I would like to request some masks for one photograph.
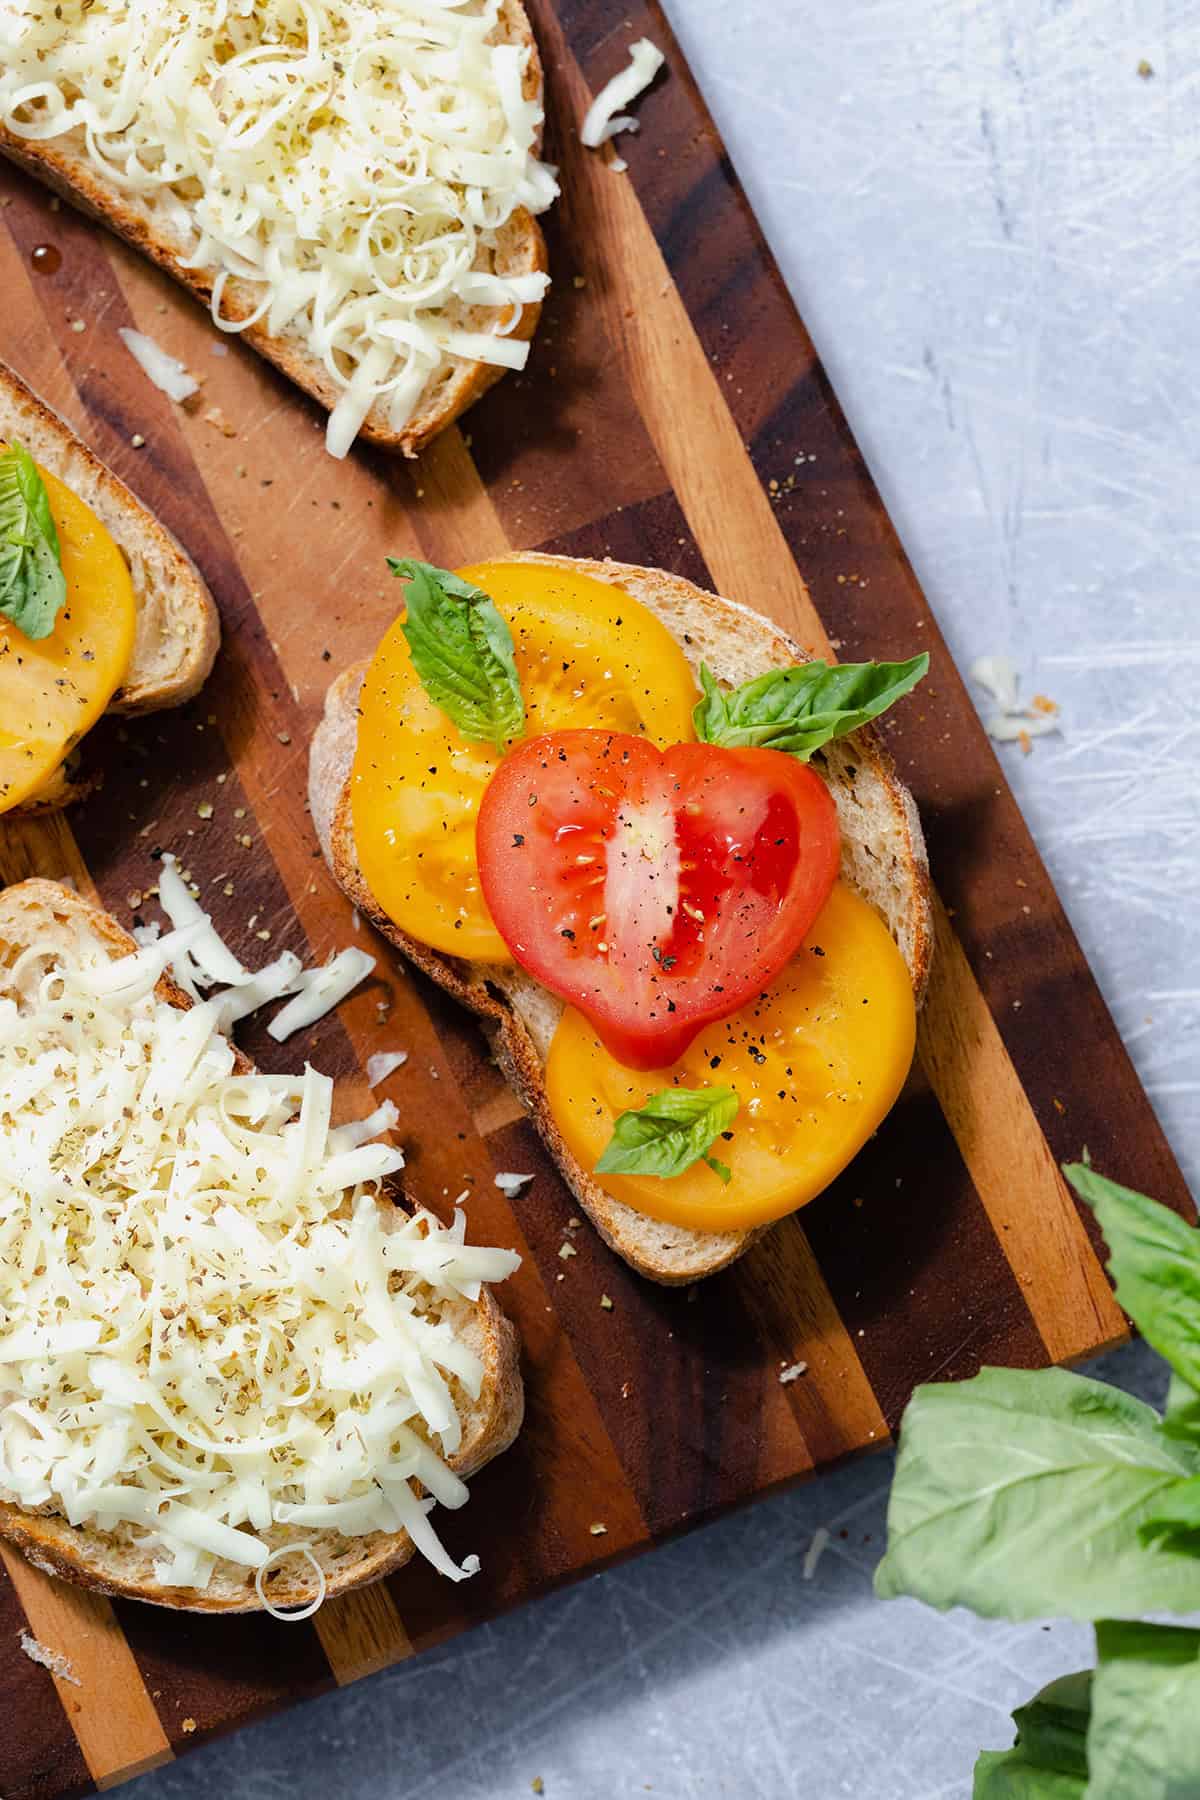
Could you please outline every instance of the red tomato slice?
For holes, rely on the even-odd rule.
[[[704,1025],[734,1013],[793,957],[830,892],[838,871],[840,842],[835,806],[825,785],[809,768],[782,752],[688,744],[661,751],[641,737],[577,728],[548,734],[519,745],[502,761],[482,797],[476,837],[481,884],[491,916],[517,963],[587,1016],[610,1052],[629,1069],[661,1068],[677,1059]]]

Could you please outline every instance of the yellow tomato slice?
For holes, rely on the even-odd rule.
[[[569,1148],[585,1169],[592,1170],[611,1137],[616,1117],[665,1087],[731,1086],[742,1102],[728,1138],[716,1141],[711,1152],[732,1171],[727,1185],[702,1161],[675,1177],[605,1175],[596,1177],[610,1195],[645,1214],[681,1226],[713,1231],[744,1228],[776,1219],[813,1199],[841,1172],[886,1116],[901,1091],[911,1063],[915,1039],[915,1009],[909,973],[884,923],[865,901],[839,881],[799,953],[759,1000],[702,1033],[673,1067],[648,1074],[626,1070],[606,1051],[582,1015],[570,1008],[562,1017],[551,1046],[545,1078],[550,1108]]]
[[[351,791],[354,843],[367,885],[386,913],[403,931],[439,951],[493,964],[512,961],[481,896],[475,851],[475,825],[481,796],[501,757],[492,746],[468,741],[426,694],[417,676],[398,620],[385,635],[364,682]],[[525,707],[528,738],[564,726],[605,728],[644,735],[660,747],[692,739],[691,714],[698,693],[686,660],[668,629],[621,588],[556,567],[503,561],[465,568],[461,575],[491,597],[511,629]]]
[[[31,640],[0,614],[0,814],[32,796],[51,777],[64,758],[102,714],[127,671],[134,644],[136,605],[128,566],[110,534],[89,507],[53,475],[41,469],[59,538],[67,595],[52,632],[45,639]]]

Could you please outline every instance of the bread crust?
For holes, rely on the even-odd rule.
[[[44,1571],[108,1595],[132,1598],[178,1609],[206,1613],[236,1613],[262,1610],[252,1578],[239,1571],[236,1579],[217,1580],[206,1590],[167,1587],[121,1567],[121,1549],[85,1526],[74,1527],[60,1514],[27,1511],[0,1501],[0,1534]],[[486,1286],[477,1303],[456,1302],[460,1332],[482,1361],[484,1370],[480,1401],[469,1411],[459,1452],[445,1460],[456,1473],[466,1480],[514,1442],[524,1417],[524,1390],[520,1372],[518,1333]],[[114,958],[136,950],[135,942],[108,913],[56,882],[33,878],[0,892],[0,979],[13,951],[25,947],[33,938],[65,941],[82,930],[99,939]],[[406,1530],[349,1540],[338,1533],[321,1534],[322,1550],[329,1543],[326,1599],[388,1575],[409,1561],[415,1550]],[[304,1605],[315,1596],[313,1580],[285,1569],[271,1584],[272,1603],[288,1607]],[[193,1002],[169,977],[163,977],[156,991],[171,1004],[186,1010]],[[237,1050],[237,1068],[244,1072],[253,1065]],[[380,1209],[397,1210],[391,1199],[380,1195]]]
[[[544,1083],[544,1047],[539,1047],[520,1008],[522,988],[537,988],[531,978],[440,955],[396,927],[380,908],[364,882],[354,849],[349,776],[357,733],[357,698],[367,663],[344,670],[327,691],[324,717],[310,748],[310,807],[327,862],[341,888],[384,937],[451,995],[479,1015],[498,1063],[523,1104],[571,1190],[607,1244],[638,1273],[663,1285],[683,1285],[719,1271],[735,1261],[769,1226],[720,1233],[691,1231],[650,1219],[611,1197],[571,1153],[550,1111]],[[932,954],[933,926],[927,857],[916,808],[876,730],[868,728],[829,747],[825,771],[836,799],[843,831],[843,874],[884,913],[908,965],[918,1006],[924,997]],[[651,609],[674,633],[695,664],[706,659],[718,676],[732,680],[808,659],[771,621],[744,606],[705,592],[681,577],[628,565],[528,552],[494,560],[555,565],[623,587]],[[896,906],[881,904],[871,865],[886,838],[896,865]],[[864,812],[860,843],[846,834],[858,832],[854,808]]]
[[[195,564],[171,533],[62,418],[8,366],[0,362],[0,442],[16,436],[35,459],[88,504],[112,536],[130,569],[137,611],[134,646],[125,678],[106,710],[127,716],[183,705],[201,689],[211,670],[220,642],[219,616],[211,593]],[[86,794],[95,782],[86,776],[76,781],[62,767],[31,798],[10,810],[13,816],[61,808]]]
[[[67,133],[61,139],[27,140],[0,124],[0,152],[154,261],[208,308],[211,304],[213,273],[187,267],[181,242],[173,241],[160,220],[139,195],[125,195],[105,183]],[[388,426],[385,407],[377,403],[364,421],[358,436],[383,448],[414,457],[507,372],[497,365],[453,358],[434,371],[411,418],[399,432]],[[329,412],[343,392],[297,338],[271,336],[261,321],[244,326],[241,336]],[[508,276],[547,271],[546,241],[534,216],[520,208],[499,234],[492,268]],[[530,50],[523,86],[525,98],[541,101],[544,91],[543,70],[534,34],[520,0],[502,0],[499,41]],[[222,295],[222,315],[237,320],[249,318],[259,303],[253,285],[230,279]],[[526,302],[509,337],[531,340],[541,314],[541,301]],[[492,315],[484,308],[463,308],[457,321],[467,329],[481,329]]]

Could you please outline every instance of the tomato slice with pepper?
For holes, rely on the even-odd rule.
[[[482,890],[495,925],[518,963],[587,1017],[612,1055],[630,1069],[660,1068],[678,1058],[705,1024],[734,1013],[792,959],[835,883],[841,847],[835,807],[826,785],[806,765],[779,751],[682,744],[663,751],[640,737],[594,729],[556,731],[516,746],[498,767],[480,803],[476,840]]]

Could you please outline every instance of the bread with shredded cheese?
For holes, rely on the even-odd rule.
[[[56,883],[32,879],[0,892],[0,1531],[43,1570],[113,1594],[209,1613],[304,1607],[395,1570],[418,1548],[450,1576],[473,1573],[474,1559],[452,1563],[426,1516],[434,1498],[453,1507],[465,1499],[464,1479],[513,1442],[524,1412],[515,1333],[485,1284],[511,1271],[515,1256],[465,1244],[461,1213],[452,1227],[393,1204],[380,1180],[403,1159],[391,1146],[365,1141],[376,1124],[328,1130],[329,1087],[322,1076],[262,1076],[213,1029],[214,1014],[170,981],[172,942],[209,954],[202,917],[141,949],[101,910]]]
[[[548,280],[544,242],[535,217],[558,192],[552,171],[540,161],[544,86],[537,48],[520,0],[479,0],[435,11],[398,0],[234,0],[194,0],[185,8],[160,0],[132,9],[115,0],[56,6],[49,0],[29,0],[0,30],[0,150],[146,253],[208,305],[220,329],[237,331],[331,413],[326,442],[342,456],[357,435],[412,456],[509,369],[523,366]]]
[[[219,616],[208,587],[187,553],[133,493],[92,451],[61,417],[39,398],[10,367],[0,362],[0,443],[18,439],[38,464],[57,477],[94,511],[115,541],[130,570],[136,607],[135,644],[126,677],[110,702],[110,711],[130,715],[165,709],[182,704],[197,694],[210,672],[219,645]],[[89,784],[61,768],[35,795],[13,810],[15,814],[59,808],[82,796]]]
[[[439,984],[480,1015],[501,1067],[525,1106],[572,1191],[610,1247],[642,1275],[666,1285],[690,1283],[730,1265],[765,1228],[704,1233],[653,1219],[614,1199],[568,1149],[547,1102],[543,1071],[564,1003],[520,968],[483,965],[441,955],[397,928],[382,911],[363,881],[354,846],[349,779],[357,735],[357,701],[367,664],[349,668],[332,683],[310,753],[310,807],[327,861],[342,888],[382,934]],[[909,970],[919,1005],[926,984],[933,942],[928,866],[918,813],[875,729],[867,728],[824,746],[810,764],[827,782],[837,806],[842,844],[842,876],[885,920]],[[705,661],[718,679],[732,685],[806,658],[769,620],[740,604],[709,594],[677,575],[621,564],[527,553],[506,560],[535,563],[555,562],[571,571],[620,586],[669,627],[695,673]]]

